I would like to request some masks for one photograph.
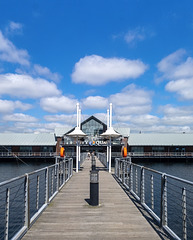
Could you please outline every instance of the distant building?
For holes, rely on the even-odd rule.
[[[114,128],[115,131],[120,134],[120,137],[112,140],[112,157],[120,157],[123,144],[127,143],[128,155],[134,158],[178,158],[176,157],[185,158],[193,158],[193,134],[166,134],[162,133],[158,134],[151,133],[130,133],[130,128]],[[76,139],[68,137],[68,134],[76,128],[68,129],[70,128],[56,128],[54,133],[41,133],[37,134],[29,133],[0,133],[0,158],[4,158],[17,156],[25,158],[54,158],[60,154],[60,148],[64,146],[65,150],[66,156],[76,156]],[[81,129],[87,136],[81,139],[80,140],[81,152],[93,151],[98,152],[106,152],[107,146],[109,140],[101,137],[101,134],[107,130],[107,125],[95,117],[93,115],[81,123]]]
[[[57,142],[54,133],[41,133],[37,134],[29,133],[0,133],[0,157],[2,158],[18,156],[19,157],[50,157],[54,157],[56,153],[56,144]]]

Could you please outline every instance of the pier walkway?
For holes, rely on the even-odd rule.
[[[99,199],[100,205],[96,207],[93,207],[88,204],[90,192],[90,174],[91,160],[85,160],[79,173],[75,173],[69,182],[62,188],[60,192],[50,204],[22,239],[23,240],[58,240],[63,239],[72,240],[86,239],[90,240],[123,239],[142,239],[151,240],[161,239],[158,234],[145,218],[126,193],[119,185],[113,176],[105,170],[101,163],[97,159],[97,167],[100,169],[99,174]]]

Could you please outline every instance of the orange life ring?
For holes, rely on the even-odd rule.
[[[127,148],[125,146],[123,149],[123,154],[122,152],[123,157],[127,157]]]
[[[64,157],[65,155],[65,151],[64,147],[61,147],[60,150],[60,157]]]

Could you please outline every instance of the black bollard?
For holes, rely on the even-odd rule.
[[[92,170],[96,170],[96,160],[94,155],[92,155],[92,164],[91,168]]]
[[[99,205],[99,182],[98,171],[96,170],[91,170],[90,173],[90,204],[91,206],[95,206]]]

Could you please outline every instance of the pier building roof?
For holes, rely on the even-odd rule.
[[[53,133],[41,133],[37,134],[33,133],[0,133],[0,145],[7,146],[55,146],[56,144],[55,134]]]
[[[137,134],[130,134],[128,141],[128,144],[131,146],[173,146],[171,145],[180,146],[192,146],[193,144],[193,134],[182,134],[184,133],[178,134],[172,134],[170,133],[166,134],[162,133],[158,134],[150,133],[149,134],[145,133]]]

